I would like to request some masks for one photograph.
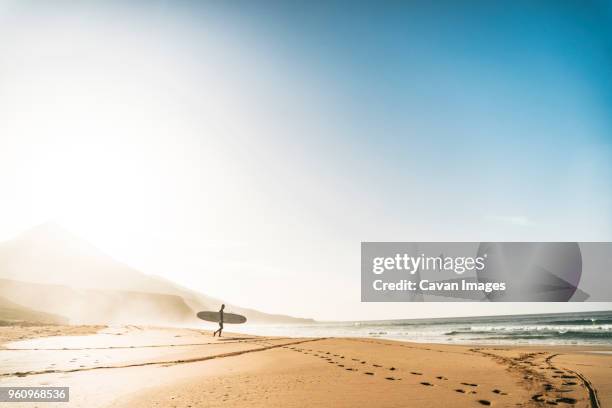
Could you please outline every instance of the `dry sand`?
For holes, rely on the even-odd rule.
[[[80,325],[76,326],[64,325],[56,325],[36,323],[18,322],[0,322],[0,349],[6,342],[36,338],[54,336],[72,336],[93,334],[106,327],[98,325]]]
[[[612,406],[612,355],[592,353],[596,350],[609,351],[604,348],[556,347],[456,346],[406,343],[377,339],[313,339],[260,337],[229,334],[222,339],[210,337],[210,332],[186,329],[123,326],[102,329],[95,335],[40,338],[7,343],[0,351],[0,381],[2,386],[70,386],[70,403],[46,403],[41,406],[118,407],[434,407],[494,406],[531,407],[556,405],[581,407]],[[22,403],[23,407],[32,407],[32,403]]]

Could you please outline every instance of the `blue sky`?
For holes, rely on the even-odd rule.
[[[324,319],[353,319],[520,312],[517,305],[434,306],[360,304],[359,299],[359,242],[364,241],[485,241],[502,240],[583,241],[612,240],[612,9],[610,2],[486,2],[323,2],[277,1],[193,2],[44,2],[0,1],[0,183],[5,211],[0,216],[0,238],[6,239],[38,223],[54,220],[121,261],[239,305]],[[538,311],[557,311],[578,306],[540,305]]]
[[[202,24],[201,16],[222,21],[225,29],[269,59],[271,76],[283,78],[287,93],[268,100],[270,115],[283,115],[295,105],[300,121],[312,114],[319,123],[308,139],[282,134],[285,143],[297,144],[305,156],[320,161],[334,174],[344,174],[348,186],[385,198],[379,205],[402,225],[406,215],[426,219],[430,225],[440,219],[454,218],[464,229],[449,234],[458,238],[472,225],[494,235],[508,227],[503,225],[486,226],[477,223],[517,223],[530,231],[508,231],[511,239],[573,239],[609,239],[612,235],[612,24],[612,8],[609,2],[415,2],[364,3],[360,2],[236,2],[215,8],[202,6],[190,10],[193,25]],[[324,105],[324,112],[309,108]]]

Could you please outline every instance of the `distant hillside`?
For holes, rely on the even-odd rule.
[[[27,308],[0,297],[0,325],[15,322],[34,322],[50,324],[66,324],[69,319],[53,314],[40,312]]]
[[[136,323],[154,322],[158,323],[179,324],[190,322],[198,310],[216,310],[223,301],[180,286],[166,279],[146,274],[116,261],[93,246],[54,224],[44,224],[0,245],[0,295],[17,304],[40,311],[55,313],[65,316],[73,323],[109,323],[113,322]],[[300,319],[282,315],[273,315],[228,304],[227,310],[245,315],[251,323],[298,323],[311,322],[311,319]]]
[[[68,316],[72,324],[97,324],[104,323],[117,324],[121,323],[144,324],[170,324],[174,325],[195,322],[193,311],[180,296],[127,291],[84,289],[77,289],[58,285],[38,284],[4,279],[0,279],[0,293],[11,302],[17,302],[26,307],[64,316]]]

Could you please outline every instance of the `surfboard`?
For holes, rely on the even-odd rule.
[[[224,312],[224,316],[223,321],[224,323],[233,324],[239,324],[247,322],[247,317],[237,314]],[[201,319],[206,321],[218,323],[220,319],[220,313],[213,311],[202,311],[197,313],[197,317]]]

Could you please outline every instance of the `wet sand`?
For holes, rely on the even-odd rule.
[[[57,406],[94,407],[307,407],[318,406],[341,407],[369,406],[376,407],[437,407],[504,406],[509,407],[566,406],[583,407],[612,406],[612,355],[591,353],[595,350],[610,351],[605,348],[573,347],[537,347],[471,346],[420,344],[374,339],[260,337],[228,334],[222,338],[212,338],[208,331],[186,329],[126,326],[104,328],[95,335],[48,337],[6,343],[0,351],[0,381],[3,386],[70,386],[70,403],[44,403],[45,407]]]

